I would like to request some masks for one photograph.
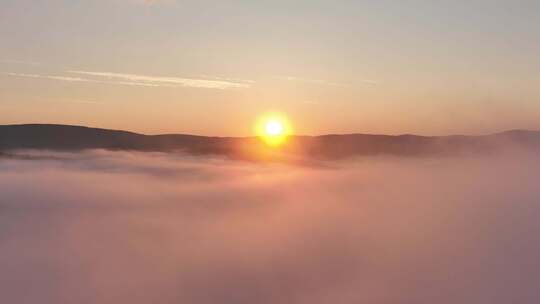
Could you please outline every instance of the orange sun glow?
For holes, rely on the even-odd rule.
[[[289,123],[287,119],[283,114],[274,113],[270,113],[260,117],[257,122],[255,127],[255,131],[256,135],[262,139],[265,143],[271,146],[276,146],[280,145],[285,142],[286,138],[291,132],[291,128]]]

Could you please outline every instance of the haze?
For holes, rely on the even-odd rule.
[[[0,0],[0,304],[531,304],[540,304],[540,242],[540,1],[536,0],[333,0]]]
[[[282,303],[300,304],[327,303],[501,303],[537,303],[540,299],[537,286],[540,270],[536,265],[540,250],[537,240],[540,191],[537,185],[540,174],[538,156],[510,154],[485,157],[431,159],[382,157],[312,166],[267,165],[214,158],[189,157],[176,154],[91,151],[79,153],[20,151],[17,158],[0,160],[0,294],[6,303],[195,303],[199,304]]]

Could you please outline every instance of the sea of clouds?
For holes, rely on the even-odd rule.
[[[91,151],[75,153],[20,151],[13,157],[0,159],[0,302],[23,304],[93,303],[102,304],[163,304],[167,303],[198,304],[287,304],[430,303],[445,304],[468,303],[540,303],[540,156],[520,154],[493,155],[488,157],[405,158],[379,157],[304,165],[266,164],[187,156],[176,154]]]

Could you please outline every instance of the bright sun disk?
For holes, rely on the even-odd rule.
[[[292,133],[292,129],[288,119],[284,114],[280,113],[272,112],[274,113],[267,113],[260,116],[257,120],[255,126],[255,133],[262,141],[271,146],[277,146],[281,145],[286,142],[288,135]]]
[[[280,121],[274,120],[270,120],[272,121],[268,121],[265,126],[265,131],[267,135],[272,136],[277,136],[282,135],[284,131],[284,127],[282,123]]]

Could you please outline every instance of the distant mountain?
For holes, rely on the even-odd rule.
[[[277,148],[266,147],[257,137],[210,137],[178,134],[164,135],[146,135],[122,131],[63,125],[28,124],[26,125],[0,125],[0,156],[9,154],[11,150],[28,149],[66,150],[102,149],[115,150],[158,151],[162,152],[179,151],[195,155],[221,155],[233,158],[258,160],[303,157],[307,156],[319,159],[335,159],[360,156],[386,155],[411,156],[448,155],[476,153],[491,153],[505,149],[519,149],[540,152],[540,132],[517,130],[482,136],[439,136],[431,137],[411,135],[401,135],[397,136],[356,134],[312,136],[291,136],[285,144]]]

